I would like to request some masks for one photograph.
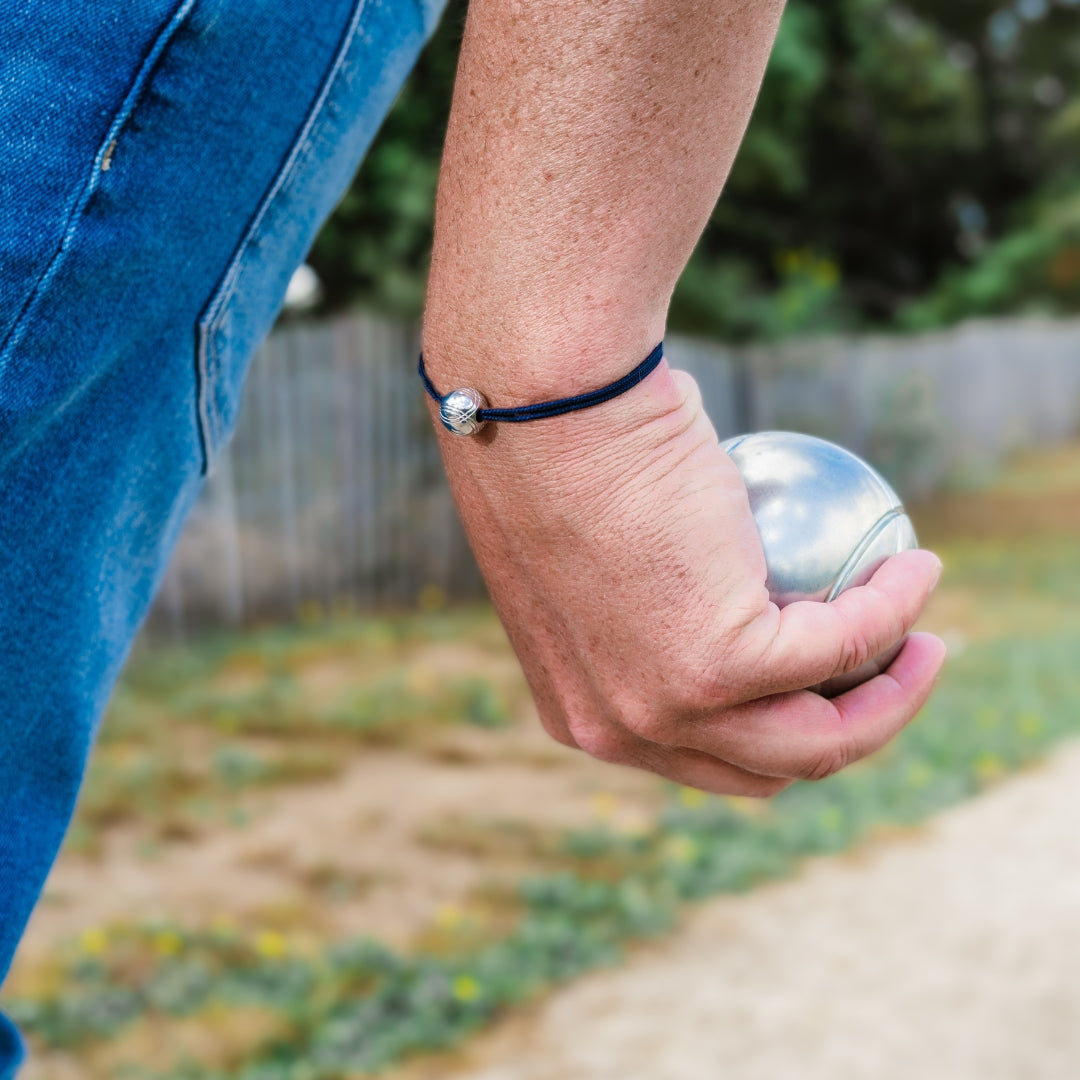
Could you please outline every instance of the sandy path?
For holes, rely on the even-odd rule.
[[[798,880],[705,904],[675,938],[639,953],[625,968],[588,977],[558,994],[531,1017],[510,1022],[468,1048],[467,1067],[425,1066],[408,1075],[445,1080],[758,1080],[1069,1080],[1080,1077],[1080,743],[1063,748],[1045,767],[1014,778],[983,796],[942,815],[920,832],[865,848],[854,855],[815,861]]]

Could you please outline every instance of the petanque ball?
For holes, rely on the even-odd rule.
[[[772,431],[734,437],[721,444],[742,475],[765,554],[769,595],[779,607],[800,600],[830,602],[846,589],[865,584],[887,557],[918,546],[914,529],[897,494],[877,471],[856,455],[826,440],[793,432]],[[886,669],[902,647],[902,640],[881,655],[846,675],[839,676],[814,689],[827,696],[836,696]]]

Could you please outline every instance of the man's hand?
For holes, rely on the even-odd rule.
[[[720,448],[692,379],[663,365],[647,381],[621,398],[586,412],[530,424],[493,426],[474,439],[442,434],[451,481],[489,588],[529,680],[545,727],[556,739],[605,760],[633,765],[703,790],[744,795],[772,795],[796,778],[821,778],[882,746],[919,710],[944,658],[944,645],[932,635],[913,634],[888,672],[832,701],[802,689],[855,668],[908,633],[938,576],[941,564],[930,552],[909,552],[889,560],[868,585],[848,591],[831,604],[803,602],[779,610],[768,598],[764,558],[740,474]]]
[[[691,380],[662,366],[637,388],[599,407],[533,423],[495,425],[473,438],[439,433],[452,486],[491,593],[528,676],[546,728],[558,739],[602,758],[644,767],[680,782],[721,793],[770,794],[797,776],[823,776],[884,743],[922,704],[943,658],[940,641],[913,635],[888,673],[830,702],[800,689],[851,669],[901,638],[915,620],[940,566],[927,552],[896,556],[863,588],[848,591],[832,604],[799,603],[780,611],[767,599],[764,558],[740,475],[721,450]],[[497,408],[560,398],[604,386],[634,368],[663,336],[670,295],[718,196],[750,114],[782,9],[782,0],[471,0],[441,173],[424,333],[426,369],[440,390],[473,385]]]

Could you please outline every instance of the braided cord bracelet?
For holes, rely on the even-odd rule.
[[[629,373],[607,386],[574,396],[514,408],[490,408],[481,392],[468,387],[456,389],[444,395],[439,394],[426,372],[422,353],[420,357],[418,371],[428,394],[440,405],[440,420],[449,432],[460,435],[476,434],[487,421],[517,423],[547,418],[599,405],[624,393],[645,379],[659,364],[663,357],[662,341]]]

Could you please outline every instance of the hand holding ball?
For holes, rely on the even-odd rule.
[[[847,588],[863,585],[889,556],[917,547],[914,529],[896,493],[872,467],[851,452],[825,440],[789,432],[766,432],[727,439],[722,445],[742,474],[766,558],[770,598],[780,607],[797,600],[831,601]],[[826,696],[835,696],[884,671],[900,651],[902,640],[876,659],[815,689]]]

